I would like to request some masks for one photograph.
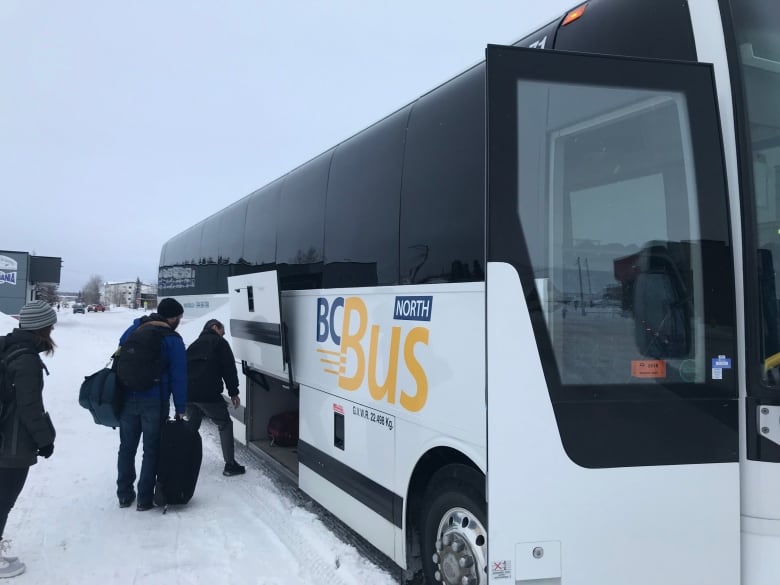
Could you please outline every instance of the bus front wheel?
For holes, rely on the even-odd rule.
[[[422,508],[421,523],[421,544],[424,575],[427,584],[442,583],[446,585],[487,585],[487,532],[485,490],[485,477],[473,468],[460,464],[452,464],[444,467],[435,473],[427,488]]]

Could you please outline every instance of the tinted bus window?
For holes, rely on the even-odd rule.
[[[400,248],[400,277],[402,283],[428,283],[484,280],[484,236],[485,140],[484,67],[483,63],[420,99],[413,105],[407,135],[401,207]]]
[[[210,217],[205,221],[201,238],[201,244],[199,258],[199,264],[212,264],[217,263],[219,255],[219,242],[221,214],[217,214]]]
[[[220,288],[218,273],[219,247],[220,222],[221,214],[217,214],[208,218],[204,223],[197,271],[197,281],[200,292],[222,292],[222,288],[226,289],[226,285]]]
[[[244,239],[244,232],[249,198],[245,198],[232,205],[220,213],[221,217],[219,239],[219,256],[221,263],[228,264],[238,264],[242,263]]]
[[[398,224],[405,131],[410,108],[407,107],[340,145],[335,152],[331,166],[327,197],[325,245],[324,287],[392,285],[398,282]]]
[[[282,188],[279,206],[277,248],[277,262],[282,288],[307,289],[321,287],[323,251],[325,194],[327,186],[328,173],[333,150],[330,150],[305,164],[286,176]]]
[[[158,274],[158,286],[162,294],[196,294],[196,270],[194,266],[198,260],[196,256],[200,247],[203,221],[169,241],[165,247],[165,257]]]
[[[167,242],[163,244],[160,255],[159,266],[161,266],[165,264],[165,259],[169,242]]]
[[[245,262],[252,266],[263,266],[275,264],[276,250],[278,202],[283,180],[280,179],[250,195],[248,199],[244,234],[243,255]]]
[[[748,394],[754,395],[769,391],[766,396],[775,396],[780,382],[780,113],[777,106],[780,95],[780,13],[777,4],[758,0],[730,1],[736,44],[738,75],[733,76],[741,83],[741,98],[736,102],[742,117],[740,127],[746,149],[742,161],[745,186],[752,191],[752,202],[745,201],[745,209],[754,208],[745,215],[751,220],[745,231],[747,245],[755,250],[755,256],[745,267],[754,274],[746,280],[747,309],[752,318],[747,326],[754,331],[747,337],[748,353],[751,359]],[[763,440],[764,452],[775,451],[774,460],[780,460],[780,450]],[[749,458],[753,442],[748,442]],[[752,173],[752,183],[747,179]]]
[[[178,238],[172,241],[169,247],[169,255],[166,259],[167,265],[175,265],[194,264],[198,262],[198,252],[200,249],[203,221],[186,231]]]

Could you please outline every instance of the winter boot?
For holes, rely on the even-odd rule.
[[[130,495],[121,497],[118,498],[119,506],[121,508],[125,508],[130,507],[135,500],[136,496],[134,490]]]
[[[0,557],[0,579],[14,577],[21,574],[25,571],[26,567],[20,560],[8,561],[6,558]]]
[[[18,561],[18,557],[12,556],[7,554],[10,549],[11,541],[9,540],[4,540],[0,539],[0,560],[4,560],[12,563]]]
[[[223,471],[223,475],[228,476],[233,476],[243,474],[245,473],[245,467],[239,464],[234,460],[233,461],[226,463]]]

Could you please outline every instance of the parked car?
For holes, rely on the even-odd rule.
[[[74,303],[73,306],[73,312],[74,314],[79,313],[85,314],[86,310],[85,309],[85,305],[82,303]]]
[[[101,304],[99,303],[95,305],[94,306],[94,311],[97,312],[103,312],[105,311],[105,307]]]
[[[94,312],[95,310],[95,305],[91,304],[90,304],[86,306],[87,313],[88,312]]]

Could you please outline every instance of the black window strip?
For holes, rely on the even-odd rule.
[[[259,322],[235,319],[230,319],[230,334],[234,337],[260,342],[270,345],[282,346],[280,325],[276,323]]]
[[[399,528],[402,527],[403,498],[395,493],[334,458],[303,441],[298,442],[298,458],[299,464],[304,465],[354,498]]]

